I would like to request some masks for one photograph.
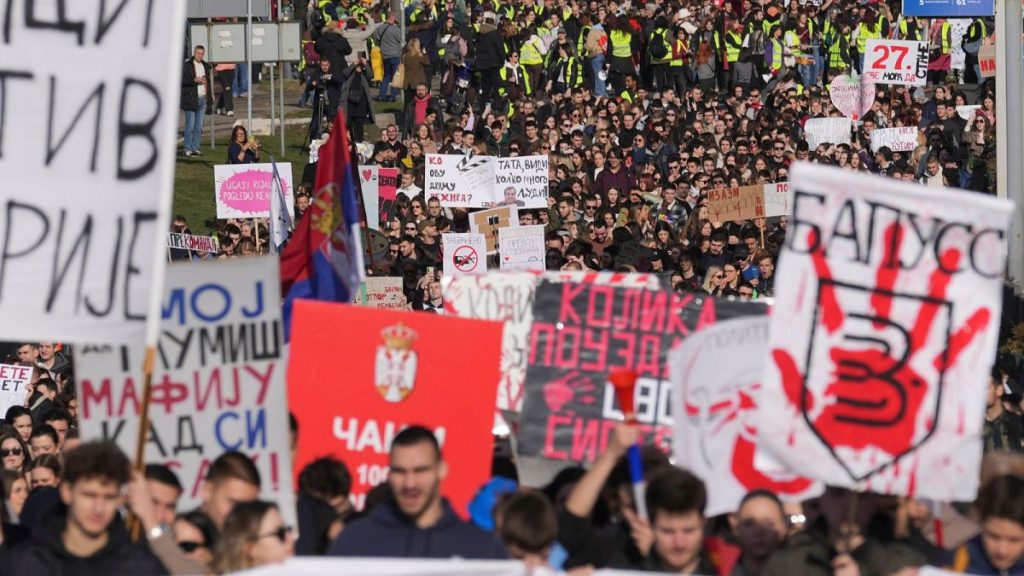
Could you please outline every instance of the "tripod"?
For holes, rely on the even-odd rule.
[[[305,142],[306,149],[312,141],[320,137],[324,127],[330,120],[328,114],[330,107],[327,94],[327,90],[318,86],[315,91],[315,96],[312,108],[312,116],[307,131],[307,136]]]

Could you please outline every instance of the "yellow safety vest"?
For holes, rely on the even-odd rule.
[[[730,63],[734,63],[738,61],[740,52],[740,47],[742,44],[742,37],[738,33],[730,31],[726,33],[727,38],[734,41],[734,43],[730,42],[726,42],[727,60]]]
[[[794,30],[790,30],[785,33],[786,44],[792,49],[790,51],[792,56],[797,57],[803,56],[803,53],[800,48],[800,39]]]
[[[940,30],[941,40],[941,49],[943,55],[950,54],[951,50],[950,41],[951,30],[951,26],[948,21],[943,23]]]
[[[771,70],[776,71],[782,69],[782,57],[783,47],[782,42],[775,38],[772,38],[771,41],[773,49],[772,52],[772,57]]]
[[[684,59],[682,56],[685,52],[685,42],[681,39],[676,39],[675,42],[676,49],[672,53],[677,52],[681,55],[678,57],[672,56],[670,62],[670,67],[682,67],[684,64]]]
[[[915,34],[913,38],[908,37],[908,28],[906,20],[901,20],[899,27],[900,39],[923,41],[923,32],[920,26],[916,26]]]
[[[536,44],[535,37],[532,37],[522,45],[520,52],[520,61],[522,65],[530,66],[543,64],[543,57],[539,49]]]
[[[859,30],[857,44],[858,54],[864,55],[866,50],[866,44],[869,39],[874,39],[881,38],[881,27],[876,25],[870,32],[863,23],[859,25]]]
[[[631,49],[632,34],[620,31],[621,30],[613,30],[610,35],[610,39],[613,46],[612,55],[613,57],[624,58],[632,58],[632,47]]]

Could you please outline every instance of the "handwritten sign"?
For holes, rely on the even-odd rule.
[[[269,218],[271,214],[271,196],[273,192],[273,165],[269,163],[260,164],[218,165],[214,166],[215,191],[217,218]],[[276,163],[284,191],[286,206],[290,213],[294,213],[294,201],[292,171],[291,163]]]
[[[840,118],[830,117],[828,118],[811,118],[806,121],[804,127],[805,135],[808,142],[809,149],[814,150],[823,143],[836,144],[849,144],[851,140],[851,122],[849,118]]]
[[[437,198],[444,207],[487,207],[493,203],[493,192],[496,180],[492,156],[474,156],[427,154],[425,170],[425,195],[427,199]]]
[[[982,445],[981,438],[987,381],[997,345],[1011,203],[1001,199],[954,190],[926,189],[912,184],[799,162],[790,173],[792,215],[777,273],[780,283],[806,289],[777,292],[771,318],[771,361],[766,370],[756,423],[763,454],[794,472],[834,485],[881,493],[946,501],[969,501],[976,496]]]
[[[28,398],[28,386],[32,379],[33,367],[18,365],[0,364],[0,414],[5,414],[11,406],[24,406]]]
[[[876,84],[923,86],[926,84],[929,58],[928,42],[923,42],[878,38],[867,40],[865,47],[863,79]]]
[[[892,151],[897,151],[902,152],[914,150],[918,144],[918,130],[916,126],[907,126],[909,127],[881,128],[877,128],[871,131],[871,149],[876,152],[882,147],[887,147]]]
[[[543,271],[545,267],[545,225],[540,225],[512,227],[499,229],[499,261],[501,270],[522,270]]]
[[[399,277],[383,277],[367,277],[360,293],[360,304],[379,309],[407,309],[407,301],[403,291],[403,279]]]
[[[831,101],[836,108],[846,117],[856,121],[871,109],[876,97],[875,85],[858,76],[844,74],[836,76],[829,85],[829,92]]]
[[[219,245],[216,237],[208,236],[196,236],[188,234],[178,233],[168,233],[167,240],[169,248],[186,250],[205,253],[217,253],[219,250]]]
[[[789,186],[788,182],[765,184],[763,188],[764,194],[764,199],[765,217],[771,217],[789,215],[789,206],[788,202],[789,192]]]
[[[169,225],[178,122],[185,16],[183,2],[133,2],[94,2],[42,2],[9,4],[4,18],[0,132],[0,155],[4,184],[0,188],[0,339],[16,341],[59,340],[126,343],[143,340],[147,310],[155,268],[166,260],[164,237]]]
[[[252,457],[262,477],[262,497],[276,502],[290,523],[294,518],[288,409],[285,388],[278,263],[274,256],[169,264],[156,369],[153,380],[148,441],[145,447],[145,461],[163,463],[174,469],[185,487],[179,506],[186,510],[200,505],[200,488],[210,463],[225,451],[240,451]],[[83,439],[115,441],[127,454],[135,453],[142,393],[137,367],[142,365],[144,350],[140,342],[126,347],[84,345],[75,347],[75,365],[79,386],[80,421]]]
[[[511,205],[529,208],[547,208],[547,202],[549,190],[549,163],[547,155],[494,158],[495,166],[496,182],[493,192],[494,206]]]
[[[763,185],[712,189],[708,191],[708,209],[712,220],[726,222],[753,219],[765,216],[764,197],[764,189]]]

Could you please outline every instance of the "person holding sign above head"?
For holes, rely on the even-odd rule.
[[[260,156],[260,147],[259,142],[254,139],[250,142],[245,126],[237,125],[232,129],[231,142],[229,145],[227,155],[229,164],[251,164],[259,162]]]
[[[210,64],[204,61],[205,49],[202,45],[195,47],[193,56],[185,61],[182,71],[180,105],[181,109],[185,112],[184,151],[186,156],[200,155],[200,142],[205,114],[212,112],[212,97],[213,93],[211,79],[212,68]]]
[[[508,556],[499,541],[475,526],[460,519],[446,498],[441,496],[441,485],[448,473],[448,465],[443,459],[438,441],[431,431],[421,426],[412,426],[397,434],[391,444],[388,483],[393,494],[390,499],[372,509],[369,515],[348,525],[328,549],[328,556],[403,557],[426,558],[504,559]]]

